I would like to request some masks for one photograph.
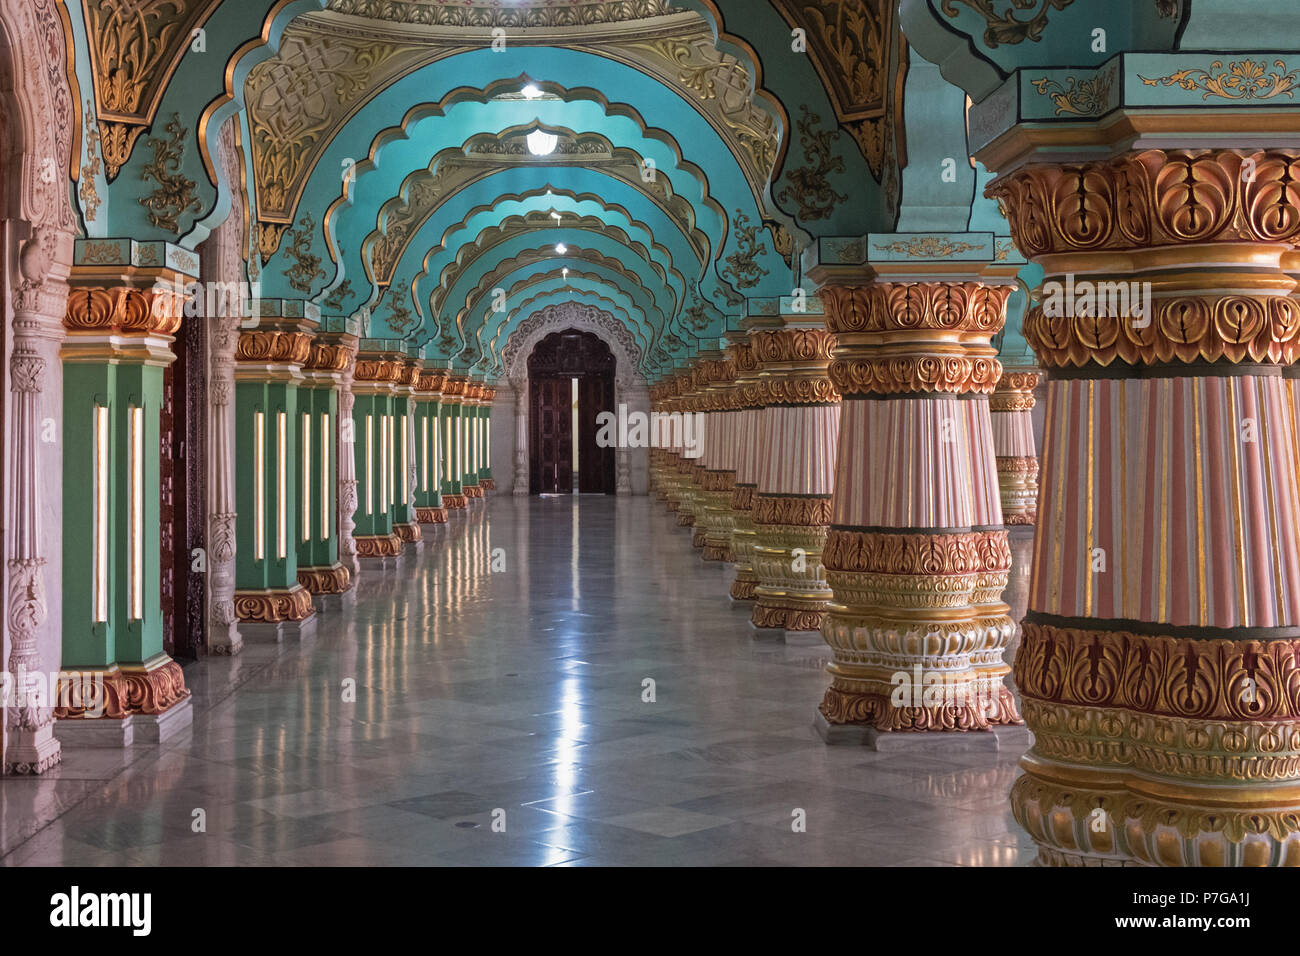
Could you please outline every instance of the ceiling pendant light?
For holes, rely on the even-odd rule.
[[[560,255],[565,255],[567,252],[567,246],[562,242],[556,244],[555,248],[555,252]]]
[[[522,88],[521,95],[526,99],[531,100],[539,97],[542,95],[542,91],[533,83],[529,83]]]
[[[531,155],[542,156],[550,155],[556,147],[558,140],[556,135],[538,129],[529,133],[526,138],[527,147]]]

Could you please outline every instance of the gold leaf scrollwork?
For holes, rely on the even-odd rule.
[[[1036,6],[1035,0],[1012,0],[1009,8],[999,15],[994,8],[994,0],[942,0],[942,12],[950,18],[955,18],[961,13],[955,4],[959,3],[973,10],[986,20],[986,28],[983,39],[985,45],[992,50],[1002,44],[1015,45],[1027,39],[1036,42],[1040,40],[1047,25],[1050,11],[1064,9],[1072,4],[1073,0],[1043,0],[1034,15],[1026,20],[1019,19],[1015,12]]]
[[[830,217],[836,203],[847,202],[847,195],[837,193],[831,186],[828,177],[832,173],[843,173],[845,169],[844,158],[832,153],[832,142],[839,137],[836,129],[816,130],[816,125],[820,123],[820,116],[803,104],[798,126],[806,164],[787,173],[787,184],[778,195],[779,201],[788,202],[792,197],[799,207],[799,218],[806,220],[818,220]]]
[[[1270,99],[1282,95],[1294,99],[1294,89],[1300,84],[1300,68],[1288,70],[1285,61],[1278,59],[1273,62],[1274,71],[1269,72],[1264,62],[1247,58],[1239,61],[1231,61],[1225,71],[1222,60],[1212,61],[1209,70],[1193,69],[1181,69],[1164,76],[1151,78],[1139,77],[1147,86],[1178,86],[1185,90],[1203,90],[1203,100],[1213,97],[1228,99]]]
[[[325,271],[320,268],[321,258],[311,253],[312,241],[315,224],[311,215],[307,212],[299,221],[299,229],[289,231],[290,244],[286,251],[286,255],[295,261],[284,273],[292,288],[303,293],[310,293],[312,284],[316,279],[325,277]]]
[[[721,271],[722,276],[732,278],[736,286],[741,289],[751,288],[757,285],[762,277],[769,274],[768,270],[764,269],[756,262],[757,256],[767,254],[767,244],[756,241],[760,225],[751,225],[749,217],[738,209],[732,224],[736,234],[737,250],[726,257],[727,267]]]
[[[1074,76],[1067,77],[1065,86],[1047,77],[1031,80],[1032,84],[1040,95],[1048,96],[1056,108],[1055,115],[1066,113],[1084,116],[1096,116],[1104,112],[1109,104],[1111,87],[1114,79],[1114,71],[1109,70],[1097,76],[1075,80]]]
[[[154,152],[153,160],[142,168],[141,180],[156,182],[156,188],[147,196],[139,198],[138,202],[149,210],[148,218],[153,226],[180,234],[179,217],[186,212],[200,212],[203,206],[195,195],[196,183],[180,173],[183,157],[185,132],[177,112],[164,128],[170,139],[151,137],[146,143]]]

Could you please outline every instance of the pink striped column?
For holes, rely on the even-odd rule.
[[[760,433],[763,415],[758,362],[751,344],[747,338],[732,344],[729,349],[737,376],[735,390],[738,409],[735,413],[735,440],[733,444],[736,479],[731,504],[733,518],[730,548],[736,567],[736,574],[730,589],[730,598],[735,601],[753,600],[757,580],[753,566],[753,545],[756,539],[752,511],[759,475]]]
[[[1010,287],[965,278],[952,281],[877,281],[857,286],[833,286],[820,291],[829,326],[839,342],[829,374],[844,398],[829,536],[823,558],[834,599],[822,630],[834,658],[828,668],[832,681],[819,710],[826,724],[865,724],[874,732],[923,731],[981,731],[1020,720],[1012,695],[1002,682],[1009,669],[1001,656],[1015,629],[1002,598],[1012,557],[1002,519],[988,398],[1002,372],[990,339],[1001,328]]]
[[[818,631],[832,594],[822,567],[833,485],[840,413],[839,396],[827,374],[835,337],[824,329],[799,321],[804,316],[789,316],[784,328],[756,331],[750,341],[760,368],[759,385],[763,407],[758,441],[757,484],[751,513],[755,532],[751,559],[757,581],[751,622],[755,628],[777,631]]]
[[[1006,525],[1032,525],[1036,518],[1039,467],[1032,420],[1032,411],[1035,405],[1034,391],[1041,378],[1036,370],[1006,369],[1003,374],[994,393],[989,400],[1003,519]]]

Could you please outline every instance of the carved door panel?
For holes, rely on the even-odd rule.
[[[531,419],[532,424],[530,446],[532,460],[530,472],[530,492],[534,494],[566,494],[572,492],[571,380],[566,378],[530,379]]]
[[[183,322],[173,346],[178,359],[165,369],[160,421],[160,530],[162,618],[164,650],[174,658],[195,658],[204,646],[206,616],[204,612],[206,555],[202,551],[205,545],[205,459],[200,423],[206,407],[205,330],[200,320]]]
[[[614,489],[615,447],[600,447],[596,441],[598,433],[598,416],[603,412],[616,413],[614,401],[614,381],[612,375],[605,373],[579,378],[579,471],[578,490],[583,493],[612,493]]]

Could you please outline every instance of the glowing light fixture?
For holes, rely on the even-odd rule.
[[[563,255],[567,253],[567,246],[562,242],[556,244],[555,248],[555,252],[558,254]]]
[[[529,83],[522,88],[521,95],[525,98],[531,100],[541,96],[542,92],[535,84]]]
[[[526,138],[527,147],[532,155],[539,156],[550,155],[555,149],[558,142],[558,136],[539,129],[529,133]]]
[[[129,602],[129,619],[143,621],[144,537],[144,431],[143,408],[131,405],[128,412],[129,476],[128,504]]]
[[[108,620],[109,562],[109,527],[110,515],[108,503],[109,469],[109,410],[107,406],[94,405],[94,439],[93,443],[94,475],[93,511],[94,517],[94,576],[95,586],[94,609],[94,623],[103,623]]]

